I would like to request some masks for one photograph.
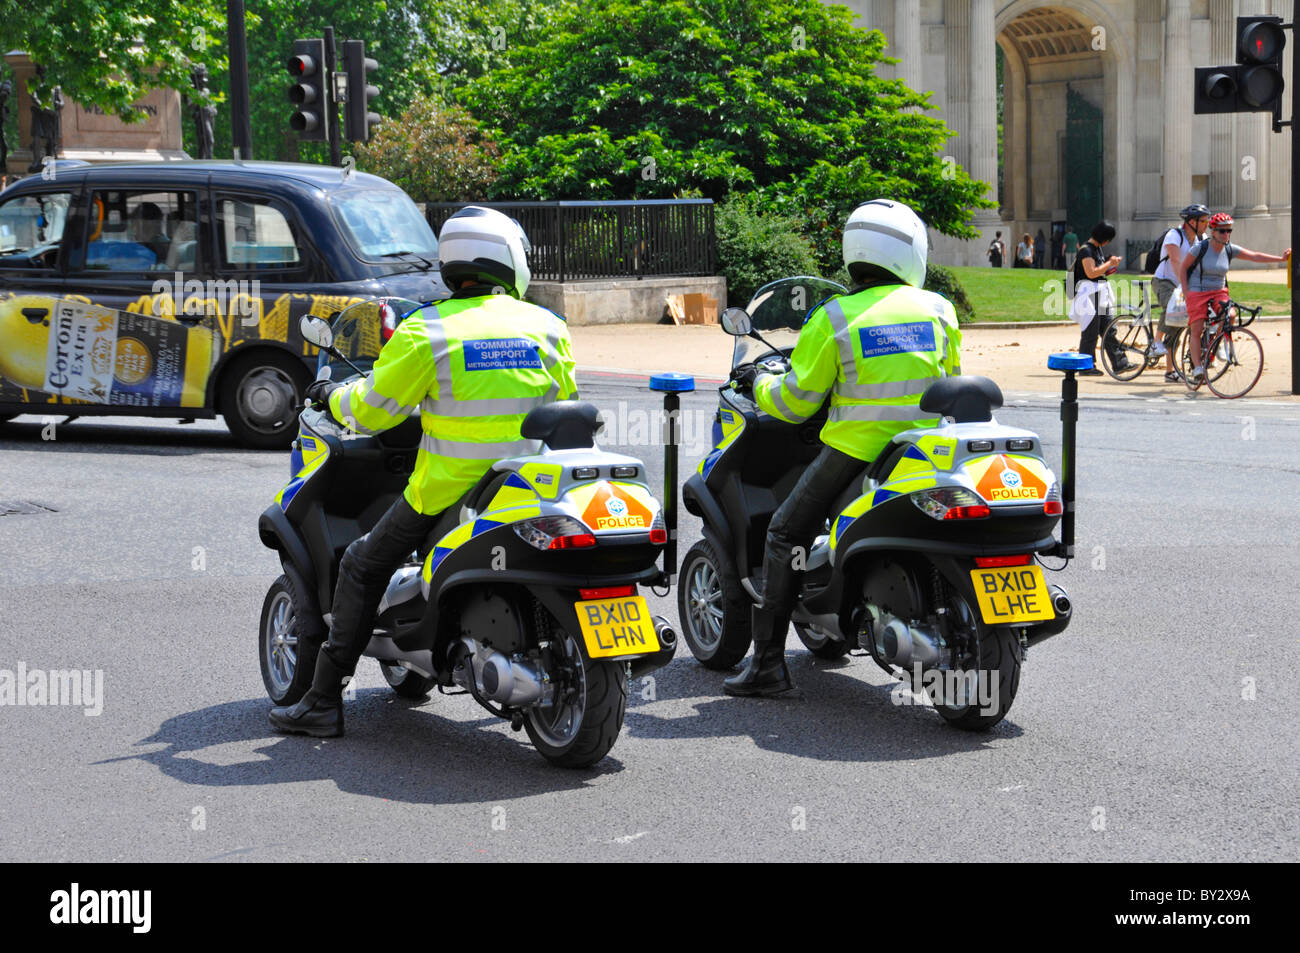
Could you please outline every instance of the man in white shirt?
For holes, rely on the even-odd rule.
[[[1173,351],[1177,333],[1182,329],[1171,329],[1166,322],[1166,313],[1170,299],[1179,286],[1178,275],[1186,251],[1200,240],[1209,222],[1210,211],[1204,204],[1191,204],[1180,212],[1183,221],[1181,226],[1169,228],[1163,237],[1161,258],[1153,279],[1153,288],[1156,294],[1159,310],[1158,337],[1153,348],[1153,354],[1165,354],[1166,362],[1165,380],[1172,383],[1180,380],[1173,368]]]

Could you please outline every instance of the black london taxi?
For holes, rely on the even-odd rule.
[[[437,237],[408,195],[384,179],[349,169],[285,163],[222,161],[72,165],[62,163],[0,191],[0,421],[23,413],[66,416],[109,414],[191,419],[223,416],[231,432],[247,447],[285,448],[296,434],[296,414],[315,369],[316,353],[300,338],[299,320],[306,313],[328,318],[353,303],[386,295],[423,302],[450,296],[437,271]]]

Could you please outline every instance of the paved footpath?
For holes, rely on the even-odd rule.
[[[576,326],[571,329],[576,359],[582,368],[638,374],[672,370],[691,373],[703,378],[724,379],[729,371],[732,340],[719,326],[632,325]],[[1078,329],[1071,325],[985,328],[977,325],[963,327],[963,372],[992,377],[1006,392],[1059,393],[1061,375],[1046,368],[1049,353],[1076,349],[1079,341]],[[1289,320],[1260,320],[1252,326],[1265,348],[1264,374],[1244,402],[1300,402],[1300,398],[1291,394],[1291,329]],[[1219,401],[1206,387],[1192,395],[1182,383],[1166,384],[1162,372],[1148,370],[1131,382],[1121,382],[1105,377],[1080,379],[1080,393],[1085,396],[1193,401]]]

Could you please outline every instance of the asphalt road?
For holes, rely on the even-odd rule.
[[[102,712],[88,716],[81,707],[0,705],[0,860],[886,860],[1297,860],[1297,613],[1300,408],[1252,403],[1088,399],[1080,422],[1078,560],[1057,577],[1076,601],[1074,626],[1030,653],[1011,715],[984,736],[953,731],[927,706],[895,704],[902,696],[869,660],[815,661],[790,634],[790,665],[804,701],[734,700],[721,695],[722,676],[697,665],[686,650],[650,684],[634,684],[622,738],[593,771],[552,769],[526,742],[463,696],[404,702],[386,688],[375,662],[363,659],[345,738],[322,742],[270,733],[256,655],[256,628],[264,594],[279,565],[256,538],[256,518],[287,478],[286,455],[238,450],[219,422],[76,421],[45,442],[38,417],[0,425],[0,501],[44,504],[0,517],[0,671],[78,669],[103,672]],[[659,471],[658,448],[636,446],[635,413],[658,405],[646,391],[612,378],[586,379],[583,394],[627,418],[615,449],[642,456]],[[1011,394],[999,420],[1040,432],[1054,461],[1060,448],[1056,405],[1048,398]],[[713,410],[707,391],[685,401],[703,422]],[[698,536],[695,519],[683,513],[682,552]],[[682,460],[688,473],[706,449],[697,439]],[[676,619],[675,604],[659,599],[655,608]]]

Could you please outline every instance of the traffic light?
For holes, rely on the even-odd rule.
[[[296,39],[293,44],[293,55],[288,59],[287,67],[294,81],[288,91],[289,100],[297,107],[290,119],[290,126],[305,141],[323,141],[328,139],[329,103],[326,86],[327,78],[324,39]]]
[[[1237,17],[1238,39],[1237,62],[1241,67],[1238,83],[1238,95],[1244,110],[1267,111],[1280,115],[1282,94],[1284,87],[1282,55],[1287,43],[1280,16],[1266,17]]]
[[[1274,113],[1275,120],[1280,119],[1284,87],[1282,55],[1287,41],[1281,18],[1274,16],[1237,17],[1237,40],[1236,65],[1195,68],[1194,109],[1195,114],[1262,111]]]
[[[347,95],[344,110],[344,123],[345,139],[359,143],[369,141],[371,128],[380,122],[381,118],[377,113],[370,111],[370,101],[380,94],[379,88],[368,83],[368,74],[378,69],[377,61],[364,55],[364,43],[359,40],[346,40],[343,44],[344,67],[347,79]]]

